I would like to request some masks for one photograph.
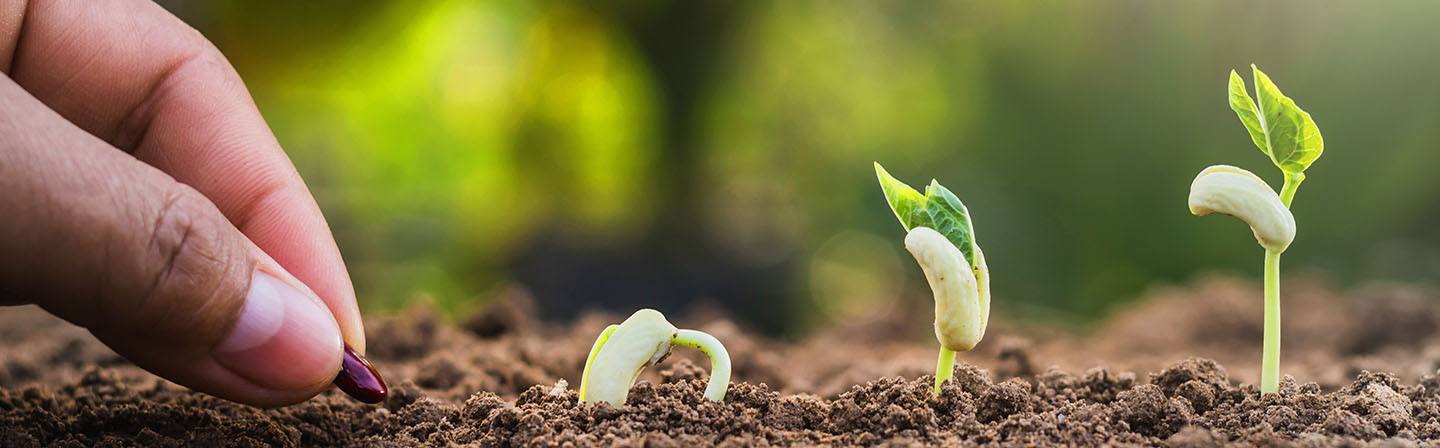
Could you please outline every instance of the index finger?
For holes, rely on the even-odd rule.
[[[361,352],[366,344],[351,282],[328,226],[315,201],[256,108],[240,78],[221,53],[197,31],[152,2],[141,0],[94,1],[74,0],[31,0],[22,11],[0,6],[0,67],[27,91],[78,126],[162,170],[208,197],[235,226],[295,277],[306,284],[329,306],[350,345]]]

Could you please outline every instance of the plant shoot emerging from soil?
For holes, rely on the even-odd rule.
[[[704,395],[712,401],[723,401],[728,388],[731,370],[729,355],[723,345],[711,335],[694,330],[678,329],[669,323],[660,312],[651,309],[641,309],[619,325],[609,325],[599,336],[592,347],[583,372],[579,394],[582,403],[607,402],[614,406],[624,405],[630,388],[644,367],[658,363],[668,356],[672,346],[678,345],[696,348],[707,354],[713,365]]]
[[[1278,391],[1280,347],[1279,259],[1295,236],[1295,222],[1289,207],[1299,185],[1305,178],[1303,172],[1323,152],[1323,139],[1311,116],[1297,107],[1291,99],[1283,95],[1265,74],[1252,64],[1256,87],[1256,102],[1248,95],[1242,78],[1232,70],[1229,83],[1229,103],[1247,129],[1253,141],[1284,174],[1283,186],[1278,194],[1259,177],[1244,169],[1225,165],[1211,166],[1202,171],[1192,183],[1188,202],[1191,213],[1200,216],[1218,212],[1238,217],[1250,225],[1259,243],[1266,251],[1264,266],[1264,288],[1265,304],[1263,356],[1260,389],[1263,394]]]
[[[908,233],[904,245],[922,267],[935,298],[936,314],[934,325],[936,336],[942,346],[937,363],[934,393],[938,396],[942,384],[952,376],[956,353],[970,350],[982,339],[988,322],[990,298],[988,268],[983,253],[975,242],[972,225],[966,208],[954,194],[934,180],[927,187],[924,195],[894,178],[877,162],[874,167],[882,189],[892,209]]]

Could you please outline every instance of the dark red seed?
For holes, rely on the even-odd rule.
[[[378,373],[368,361],[353,350],[347,343],[344,347],[344,355],[341,370],[333,382],[337,387],[352,397],[360,401],[373,404],[383,401],[388,393],[388,388]]]

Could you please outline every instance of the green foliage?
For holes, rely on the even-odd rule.
[[[973,268],[979,262],[974,255],[975,245],[972,225],[966,207],[953,193],[933,180],[927,187],[923,196],[916,190],[891,176],[877,161],[875,167],[877,176],[889,204],[904,228],[908,231],[918,227],[930,227],[943,235],[960,250]]]
[[[1252,64],[1256,85],[1256,94],[1259,106],[1247,95],[1243,80],[1232,70],[1229,83],[1229,99],[1231,107],[1246,127],[1256,145],[1283,171],[1293,175],[1303,172],[1323,151],[1323,140],[1317,126],[1309,114],[1298,108],[1293,100],[1283,95],[1267,75]]]
[[[1235,111],[1249,133],[1255,145],[1268,156],[1270,153],[1264,131],[1257,111],[1254,102],[1248,94],[1243,80],[1233,69],[1230,74],[1229,87],[1229,100],[1231,108]]]

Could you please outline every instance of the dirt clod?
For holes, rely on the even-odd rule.
[[[1026,413],[1031,412],[1033,407],[1030,402],[1030,384],[1018,379],[1012,379],[993,386],[983,393],[977,419],[982,422],[993,422],[1018,413]]]

